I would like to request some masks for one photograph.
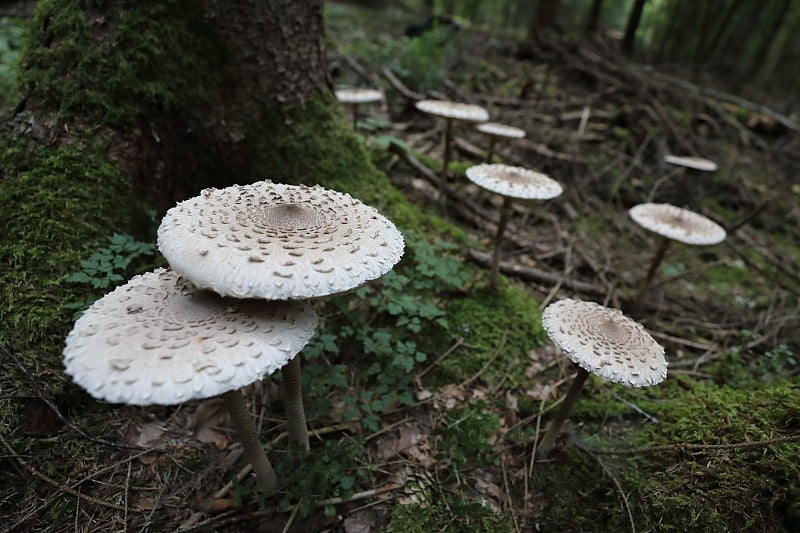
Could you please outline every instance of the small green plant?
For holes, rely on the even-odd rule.
[[[307,362],[303,386],[308,399],[307,408],[310,413],[324,411],[328,407],[325,398],[331,387],[340,387],[340,399],[346,404],[345,418],[359,419],[368,431],[378,431],[381,414],[398,406],[413,403],[412,388],[413,370],[427,360],[426,339],[445,331],[449,326],[437,297],[445,292],[461,289],[467,280],[461,260],[451,254],[451,246],[443,242],[430,243],[412,234],[406,234],[407,256],[398,268],[372,283],[363,286],[354,293],[330,299],[334,312],[321,327],[317,336],[303,352]],[[355,367],[360,387],[350,387],[348,369]]]
[[[370,484],[374,465],[366,465],[365,446],[363,441],[348,436],[337,440],[327,440],[320,449],[316,449],[311,453],[296,449],[291,461],[282,459],[277,466],[277,473],[282,485],[279,508],[284,511],[289,510],[293,505],[297,505],[300,516],[309,516],[321,501],[337,497],[346,500],[353,495],[355,486]],[[335,507],[330,503],[324,505],[325,516],[334,516]],[[235,499],[239,500],[246,494],[240,485],[234,493]],[[263,507],[265,494],[260,494],[260,502]]]
[[[80,263],[81,270],[71,274],[66,278],[67,282],[89,285],[95,293],[101,290],[105,291],[125,280],[135,273],[141,272],[153,265],[158,251],[155,242],[142,242],[127,234],[113,234],[108,246],[102,248]],[[78,315],[89,306],[97,298],[96,294],[81,301],[70,304],[66,307],[76,310]]]
[[[497,464],[497,460],[491,442],[491,438],[498,430],[500,426],[500,419],[498,414],[488,410],[484,401],[479,400],[467,407],[445,415],[446,425],[434,431],[440,438],[438,460],[444,460],[449,459],[456,470],[465,470]]]
[[[514,527],[510,517],[496,513],[489,507],[468,499],[461,493],[427,504],[397,505],[391,513],[387,531],[391,533],[426,533],[431,532],[464,533],[499,532],[512,531]]]

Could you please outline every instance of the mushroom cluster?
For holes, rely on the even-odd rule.
[[[551,304],[542,312],[542,325],[551,340],[571,360],[580,367],[559,411],[536,449],[540,457],[546,456],[552,449],[556,438],[575,400],[580,389],[590,373],[596,374],[604,379],[631,387],[643,387],[658,384],[667,377],[667,363],[664,356],[664,350],[640,324],[627,317],[619,310],[605,307],[593,302],[565,299]]]
[[[200,287],[210,289],[224,296],[276,300],[317,298],[351,290],[390,271],[403,255],[405,241],[397,228],[377,211],[346,194],[315,186],[277,184],[267,180],[248,185],[205,190],[198,196],[179,203],[165,214],[158,231],[158,247],[172,267]],[[295,357],[282,369],[284,401],[290,442],[306,449],[310,447],[302,399],[300,359]]]

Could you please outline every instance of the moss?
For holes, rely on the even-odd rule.
[[[512,381],[521,377],[524,365],[515,365],[515,360],[523,360],[529,350],[542,344],[545,338],[540,319],[539,303],[527,292],[503,281],[497,293],[483,286],[474,286],[461,298],[455,298],[447,303],[446,311],[453,335],[462,336],[466,346],[440,363],[444,379],[459,381],[474,375],[491,359],[495,357],[495,362],[482,375],[484,379],[497,378],[509,370]],[[515,368],[520,372],[513,372]]]
[[[223,54],[207,37],[212,32],[203,18],[200,2],[189,0],[144,3],[133,9],[103,10],[103,16],[92,11],[90,2],[75,2],[68,0],[42,0],[38,5],[24,49],[24,66],[19,79],[22,92],[45,109],[63,117],[79,117],[84,120],[113,124],[127,123],[144,116],[156,116],[162,113],[194,106],[208,98],[209,74],[222,65]]]
[[[66,276],[78,269],[79,261],[106,242],[116,228],[134,226],[140,204],[134,199],[131,187],[114,164],[108,162],[102,141],[75,143],[48,150],[35,145],[18,142],[0,154],[0,165],[4,173],[0,186],[0,226],[3,236],[0,246],[0,285],[2,289],[0,308],[3,342],[36,359],[37,366],[42,370],[50,369],[60,376],[60,348],[72,318],[72,312],[64,307],[67,303],[81,299],[81,288],[65,282]],[[51,386],[60,380],[47,380]]]
[[[601,395],[577,403],[571,419],[584,422],[577,439],[592,442],[592,446],[637,449],[663,445],[668,448],[628,455],[603,455],[597,456],[618,479],[627,495],[639,529],[665,531],[789,531],[800,517],[800,489],[796,482],[800,474],[800,444],[796,441],[763,447],[710,449],[682,448],[678,445],[723,445],[773,439],[797,434],[800,423],[800,387],[792,383],[781,383],[741,390],[671,378],[664,385],[638,391],[634,403],[659,420],[659,424],[613,424],[621,432],[607,436],[608,419],[629,416],[620,411],[602,414],[586,409],[586,405],[605,401]],[[606,525],[604,530],[614,531],[630,527],[616,488],[591,454],[572,446],[563,449],[554,464],[540,464],[536,483],[549,487],[546,505],[539,518],[543,526],[557,530],[578,530],[595,520]],[[596,503],[587,510],[576,513],[572,494],[581,487],[594,487],[592,494],[581,493],[582,498],[597,497]]]
[[[456,496],[448,499],[450,501],[436,501],[424,504],[397,505],[392,511],[387,531],[391,533],[427,533],[432,531],[454,533],[469,533],[511,531],[515,528],[510,517],[494,513],[491,509],[476,502],[469,501],[461,496]]]

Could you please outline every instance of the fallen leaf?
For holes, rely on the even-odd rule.
[[[159,441],[163,437],[165,430],[158,422],[150,422],[143,425],[132,421],[128,426],[125,433],[125,440],[130,444],[134,446],[144,447],[148,447]]]
[[[227,434],[219,430],[228,417],[228,412],[223,400],[220,398],[214,398],[203,402],[199,404],[194,414],[191,430],[195,438],[201,442],[214,444],[217,449],[222,450],[228,446],[229,440]]]

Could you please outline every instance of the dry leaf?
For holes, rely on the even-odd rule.
[[[228,435],[219,430],[228,417],[228,412],[223,400],[220,398],[216,398],[205,401],[198,405],[194,415],[191,430],[197,440],[201,442],[214,444],[218,449],[223,450],[228,446],[229,442]]]
[[[141,425],[137,423],[131,422],[128,426],[125,433],[125,440],[130,444],[134,446],[145,447],[151,446],[163,437],[165,430],[158,422],[152,422]]]

